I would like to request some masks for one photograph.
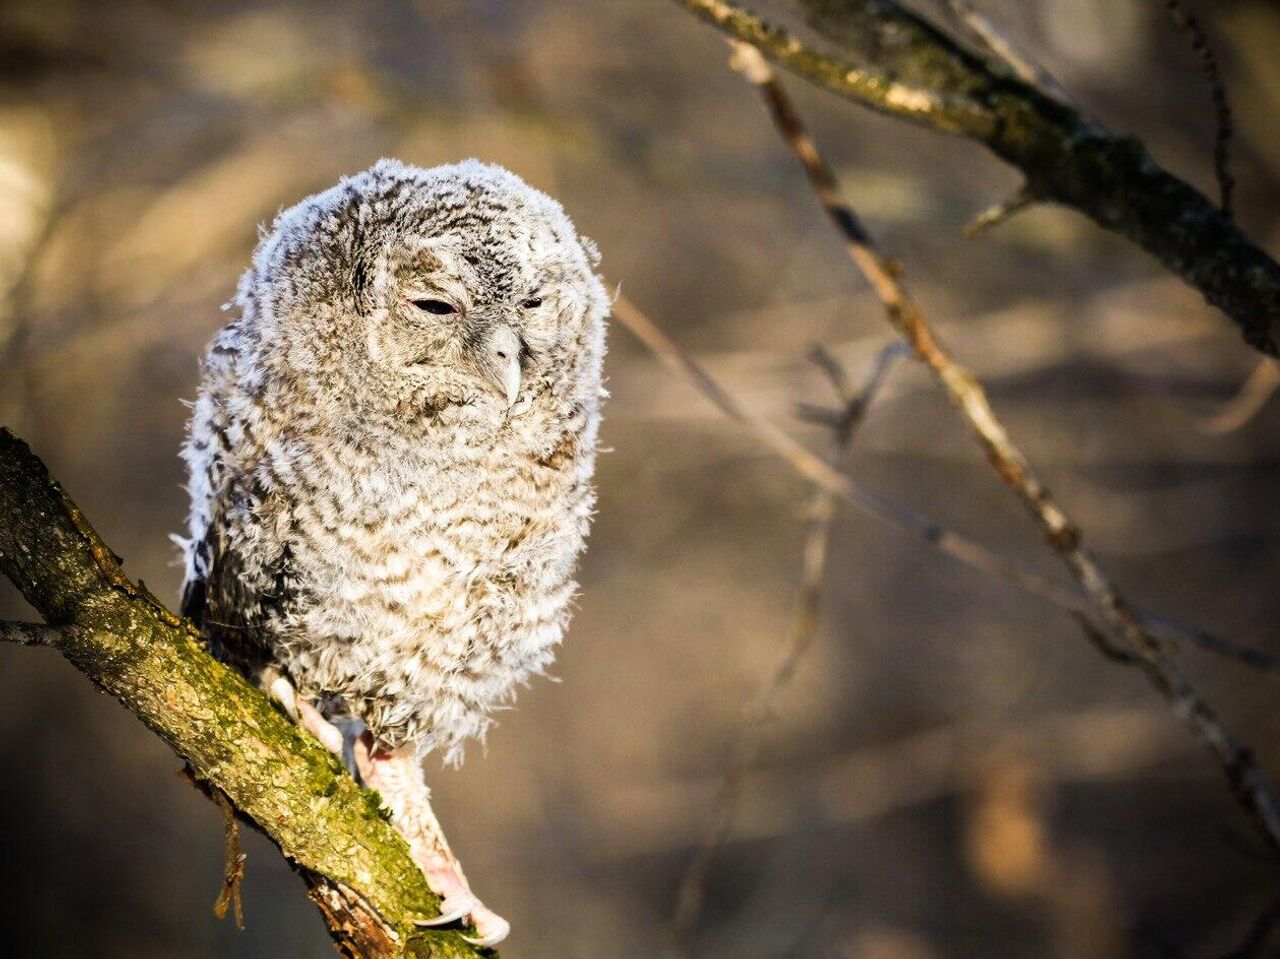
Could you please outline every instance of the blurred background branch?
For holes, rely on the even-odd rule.
[[[890,0],[800,0],[810,24],[841,52],[830,56],[727,0],[677,0],[682,6],[810,82],[876,110],[942,131],[975,139],[1021,171],[1036,198],[1068,205],[1140,245],[1236,321],[1248,343],[1271,355],[1280,354],[1280,265],[1237,228],[1228,214],[1214,208],[1198,190],[1161,168],[1137,138],[1113,135],[1047,94],[1014,78],[999,75],[928,22]]]
[[[1005,63],[1023,82],[1049,94],[1060,101],[1078,110],[1079,105],[1070,94],[1049,71],[1023,50],[983,12],[968,0],[946,0],[955,16],[977,36],[991,53]]]
[[[1082,532],[1057,504],[990,405],[984,388],[971,371],[958,364],[941,344],[926,316],[901,281],[902,266],[881,253],[863,226],[767,62],[754,46],[735,42],[732,65],[758,88],[782,137],[800,161],[820,202],[843,238],[851,258],[876,290],[891,324],[913,348],[917,358],[928,367],[960,416],[966,421],[997,475],[1019,498],[1040,527],[1047,543],[1065,564],[1092,605],[1095,616],[1085,621],[1087,631],[1106,635],[1110,648],[1132,658],[1123,661],[1140,669],[1180,719],[1186,722],[1222,767],[1235,794],[1275,851],[1280,854],[1280,807],[1271,784],[1250,751],[1237,743],[1225,728],[1216,710],[1191,684],[1166,647],[1135,614],[1083,542]]]
[[[838,499],[833,491],[820,487],[812,496],[805,511],[807,526],[801,557],[801,573],[794,621],[787,643],[765,685],[744,712],[705,832],[683,873],[677,887],[675,911],[670,925],[667,955],[676,959],[688,953],[700,921],[708,872],[713,859],[729,836],[746,774],[758,759],[765,725],[772,716],[779,697],[794,676],[817,633],[831,528]],[[905,344],[898,340],[882,348],[860,388],[855,393],[841,364],[820,346],[815,348],[811,357],[827,376],[842,406],[837,410],[809,410],[801,412],[826,424],[832,434],[828,461],[834,469],[840,469],[858,427],[863,420],[893,363],[905,353]]]
[[[1203,27],[1180,0],[1163,0],[1165,7],[1176,26],[1185,34],[1199,62],[1211,92],[1215,116],[1214,169],[1219,191],[1219,204],[1222,211],[1229,218],[1232,214],[1232,196],[1234,188],[1234,179],[1231,169],[1231,142],[1233,135],[1232,115],[1226,88],[1222,78],[1217,56]]]

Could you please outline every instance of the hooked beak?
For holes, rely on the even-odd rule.
[[[522,374],[520,362],[523,345],[518,335],[508,326],[502,325],[495,328],[486,339],[481,351],[480,366],[485,377],[506,399],[508,407],[514,405],[518,397],[522,382]]]

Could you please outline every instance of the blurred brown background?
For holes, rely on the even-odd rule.
[[[821,448],[821,433],[794,420],[795,403],[827,399],[823,380],[804,358],[812,342],[825,342],[858,374],[888,339],[887,328],[746,83],[726,70],[722,40],[668,2],[549,0],[175,3],[6,0],[0,7],[0,312],[3,419],[31,441],[135,575],[172,600],[179,580],[167,534],[184,522],[178,448],[198,360],[263,224],[281,207],[387,154],[425,166],[473,155],[504,164],[557,197],[604,252],[604,272],[749,404]],[[1139,677],[1100,658],[1067,617],[846,510],[836,524],[821,635],[779,705],[726,849],[714,862],[696,956],[873,959],[1224,956],[1280,892],[1276,874],[1212,764]],[[744,707],[767,676],[790,629],[807,487],[615,328],[598,519],[583,569],[581,607],[551,682],[538,682],[462,770],[433,774],[439,811],[482,896],[515,924],[506,957],[656,956],[680,874],[713,807],[716,784]],[[906,262],[909,280],[959,356],[988,379],[996,406],[1134,602],[1279,652],[1280,400],[1241,429],[1216,436],[1202,425],[1257,363],[1228,322],[1136,250],[1063,209],[1034,209],[978,241],[960,238],[967,218],[1017,185],[1013,173],[973,146],[883,119],[786,79],[873,231]],[[332,949],[299,883],[264,839],[249,838],[245,933],[209,914],[221,878],[221,814],[181,781],[173,754],[53,653],[0,648],[0,955],[19,957],[326,957]],[[1157,0],[993,0],[983,5],[1110,125],[1140,134],[1167,165],[1211,192],[1212,110],[1193,55]],[[1059,570],[921,370],[900,364],[859,437],[850,466],[861,482],[1055,574]],[[1238,220],[1265,245],[1280,250],[1280,7],[1271,2],[1190,2],[1216,41],[1237,116]],[[1189,650],[1182,660],[1269,769],[1280,775],[1280,679]],[[0,616],[29,615],[6,582]]]

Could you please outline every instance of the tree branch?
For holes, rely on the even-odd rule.
[[[1177,0],[1164,0],[1164,6],[1177,27],[1183,32],[1200,62],[1202,71],[1210,88],[1215,114],[1215,135],[1214,166],[1219,188],[1220,206],[1225,215],[1231,216],[1234,179],[1230,169],[1231,153],[1231,142],[1233,135],[1232,112],[1216,56],[1205,32],[1197,19]]]
[[[792,34],[725,0],[676,0],[680,5],[732,37],[756,47],[770,59],[816,85],[875,110],[944,132],[975,140],[1018,169],[1035,197],[1067,205],[1141,246],[1236,322],[1249,344],[1270,355],[1280,355],[1280,266],[1198,190],[1161,168],[1138,139],[1112,133],[1061,102],[965,51],[943,32],[891,0],[801,0],[813,28],[840,47],[841,56],[828,55],[802,43]]]
[[[983,386],[970,371],[956,362],[935,334],[925,314],[902,283],[900,267],[880,251],[843,195],[834,177],[766,61],[755,47],[737,42],[732,63],[758,89],[780,134],[799,160],[826,213],[841,234],[850,257],[881,299],[889,322],[910,345],[968,425],[1000,479],[1018,496],[1051,548],[1074,577],[1093,612],[1081,620],[1091,640],[1133,658],[1130,664],[1141,670],[1179,718],[1185,721],[1222,767],[1237,799],[1275,850],[1280,852],[1280,800],[1250,752],[1231,737],[1215,710],[1191,684],[1164,644],[1132,609],[1084,543],[1081,531],[1060,507],[991,408]]]
[[[864,488],[732,395],[693,357],[682,351],[661,328],[620,293],[614,300],[613,319],[630,332],[666,366],[686,378],[724,414],[751,432],[762,444],[802,476],[879,521],[973,569],[1006,582],[1073,615],[1087,617],[1094,614],[1087,599],[1078,592],[1028,568],[1025,563],[1014,560],[904,504]],[[1209,632],[1155,613],[1135,608],[1134,612],[1146,627],[1167,641],[1187,643],[1257,668],[1280,671],[1280,655],[1236,643]]]
[[[115,697],[186,761],[195,779],[224,795],[238,813],[270,837],[303,876],[342,953],[352,959],[395,957],[454,959],[492,955],[467,944],[457,930],[420,929],[418,924],[439,915],[438,903],[403,841],[386,821],[376,794],[361,789],[338,761],[294,725],[239,674],[210,656],[198,631],[166,610],[140,583],[133,583],[60,485],[28,447],[8,430],[0,427],[0,568],[51,625],[5,624],[0,630],[3,640],[54,646],[101,690]]]
[[[66,631],[49,625],[23,622],[0,622],[0,642],[7,642],[25,646],[47,646],[56,648],[60,646]]]

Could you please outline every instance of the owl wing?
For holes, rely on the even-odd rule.
[[[291,553],[286,545],[268,559],[254,555],[250,570],[227,536],[227,514],[234,512],[237,526],[254,523],[262,502],[236,491],[234,486],[213,502],[203,536],[191,540],[189,570],[182,592],[182,612],[198,624],[215,654],[251,675],[274,660],[272,649],[275,636],[272,624],[278,624],[293,593]]]
[[[226,614],[225,604],[218,595],[225,583],[225,501],[228,490],[216,480],[224,474],[220,445],[221,431],[216,431],[202,441],[193,440],[188,449],[194,479],[198,471],[204,482],[192,486],[201,490],[202,497],[193,493],[192,514],[189,526],[189,538],[184,544],[187,553],[186,574],[181,591],[181,613],[210,635],[216,632],[224,616],[215,614],[211,606],[217,606],[217,614]]]
[[[193,412],[190,434],[184,453],[190,472],[191,512],[185,542],[186,574],[181,593],[181,612],[199,626],[216,654],[245,668],[270,662],[269,638],[263,629],[285,597],[290,564],[287,546],[268,558],[255,551],[248,566],[236,543],[249,540],[261,547],[260,537],[244,535],[261,522],[266,494],[252,479],[253,447],[246,444],[244,428],[234,429],[226,398],[237,390],[235,366],[241,345],[235,324],[227,326],[214,341],[203,363],[204,382]]]
[[[199,575],[188,575],[181,587],[180,608],[180,615],[190,620],[199,628],[203,630],[207,603],[207,594],[206,579]]]
[[[180,613],[203,630],[206,626],[209,603],[209,585],[211,577],[218,565],[214,559],[219,553],[220,525],[211,518],[201,535],[193,535],[187,547],[190,553],[187,565],[187,574],[181,588]]]

